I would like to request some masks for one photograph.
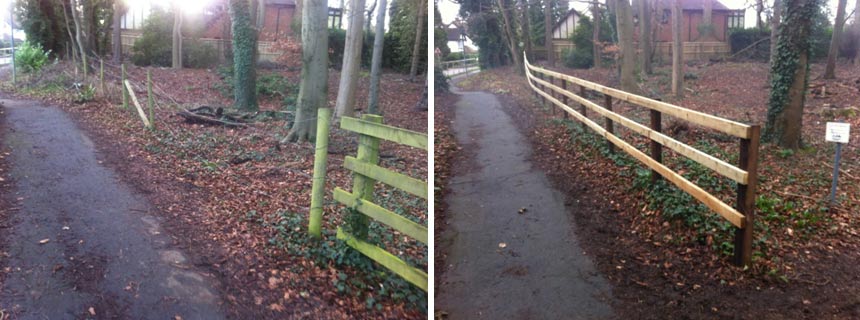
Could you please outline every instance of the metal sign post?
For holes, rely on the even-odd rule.
[[[833,175],[833,178],[829,200],[831,206],[836,205],[836,192],[837,188],[842,145],[849,142],[850,130],[850,123],[828,122],[826,125],[826,141],[836,143],[836,150]]]

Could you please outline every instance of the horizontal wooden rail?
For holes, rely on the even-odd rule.
[[[428,241],[428,233],[427,228],[417,223],[386,209],[369,201],[359,199],[353,194],[339,188],[335,188],[333,195],[335,200],[368,216],[398,231],[426,244]]]
[[[428,290],[428,274],[416,268],[410,266],[401,259],[386,251],[372,244],[360,240],[338,227],[337,232],[337,238],[344,241],[350,246],[375,261],[381,264],[396,274],[413,284],[426,291]]]
[[[349,117],[341,117],[341,128],[350,131],[398,143],[425,150],[428,150],[428,136],[425,134],[387,125],[367,121]]]
[[[538,78],[529,78],[537,83],[569,98],[583,105],[605,117],[630,129],[635,132],[661,144],[709,168],[722,175],[739,183],[748,184],[748,173],[745,171],[722,160],[710,155],[636,122],[622,116],[612,111],[608,110],[585,98],[574,94],[570,92]]]
[[[564,110],[572,116],[592,129],[612,143],[620,148],[652,169],[658,172],[665,177],[671,182],[704,204],[709,208],[739,228],[743,228],[745,222],[744,215],[675,172],[651,158],[628,143],[607,131],[601,126],[550,95],[540,90],[532,83],[530,72],[527,77],[531,88],[536,92]]]
[[[608,95],[620,100],[625,101],[647,108],[659,111],[665,114],[675,117],[722,132],[736,137],[745,138],[750,138],[752,134],[751,126],[737,122],[696,111],[679,107],[663,102],[636,95],[560,73],[527,64],[528,69],[577,84],[588,89]]]
[[[360,161],[353,157],[347,156],[344,161],[344,167],[359,174],[363,175],[374,180],[382,182],[390,186],[397,188],[424,199],[428,199],[428,187],[425,181],[413,178],[409,176],[394,172],[379,166]]]

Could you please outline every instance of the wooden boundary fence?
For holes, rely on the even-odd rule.
[[[453,76],[465,73],[467,73],[475,68],[479,68],[479,62],[478,58],[468,58],[466,59],[458,60],[441,62],[442,69],[446,76]],[[457,72],[451,73],[447,73],[448,70],[458,69]]]
[[[557,106],[576,119],[603,136],[612,145],[616,146],[652,169],[652,183],[656,182],[659,174],[724,218],[736,227],[734,259],[735,265],[749,265],[751,261],[757,178],[758,154],[760,139],[760,125],[748,125],[629,93],[570,76],[531,65],[524,55],[528,83],[537,95]],[[661,132],[662,113],[739,138],[739,164],[735,166],[674,139]],[[702,189],[679,174],[662,164],[662,150],[664,146],[710,169],[719,174],[737,182],[737,204],[734,208]],[[650,109],[650,127],[641,124],[612,111],[612,99],[624,101],[634,105]],[[650,143],[650,156],[613,134],[615,122],[649,139]],[[603,94],[605,108],[585,98],[586,89]],[[605,117],[604,127],[586,117],[587,108]],[[579,104],[579,112],[567,104],[570,99]],[[579,95],[568,89],[568,84],[579,86]],[[556,85],[556,79],[562,87]]]
[[[382,116],[365,114],[361,119],[341,117],[341,128],[359,134],[359,145],[356,157],[347,156],[344,160],[344,167],[354,173],[352,193],[336,187],[333,193],[334,200],[350,208],[421,242],[427,244],[429,239],[427,227],[373,203],[373,185],[378,181],[426,200],[428,196],[427,182],[389,170],[378,165],[379,159],[379,144],[382,139],[424,150],[428,150],[428,135],[382,124]],[[368,243],[338,227],[337,238],[344,241],[350,246],[425,291],[429,288],[427,273],[410,265],[396,256],[375,245]],[[314,170],[314,177],[309,224],[309,233],[318,237],[320,233],[322,210],[322,197],[324,193],[325,159],[328,137],[328,122],[331,112],[329,108],[320,108],[318,115],[317,149]]]

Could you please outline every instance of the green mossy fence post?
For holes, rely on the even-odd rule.
[[[147,68],[147,100],[149,115],[150,129],[155,129],[154,108],[154,97],[152,87],[151,70]]]
[[[312,194],[308,229],[311,236],[315,238],[321,238],[321,229],[324,197],[325,191],[325,181],[328,149],[329,132],[329,128],[331,116],[331,108],[320,108],[318,111],[317,127],[312,186]]]
[[[100,88],[102,95],[106,95],[105,85],[104,80],[104,62],[101,58],[100,60],[100,70],[99,74]]]
[[[125,84],[126,78],[127,78],[125,64],[121,64],[121,76],[122,98],[122,107],[126,109],[128,108],[128,104],[129,96],[128,92],[124,84]]]
[[[378,164],[379,158],[379,149],[380,139],[372,136],[362,134],[359,138],[359,144],[356,158],[360,161],[365,163],[374,165]],[[354,177],[352,193],[357,197],[363,200],[372,201],[375,181],[362,175],[355,175]],[[351,217],[346,220],[350,222],[349,229],[357,239],[363,240],[367,240],[368,232],[368,217],[354,210],[350,210]],[[376,115],[366,114],[362,116],[362,120],[375,123],[383,123],[383,117]]]

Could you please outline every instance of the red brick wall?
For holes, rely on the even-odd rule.
[[[295,6],[267,5],[264,20],[263,29],[259,39],[263,41],[272,41],[276,39],[276,32],[279,37],[287,35],[292,35],[292,31],[290,27],[295,9]],[[222,15],[210,23],[203,35],[204,38],[209,38],[222,39],[225,35],[229,37],[230,31],[230,27],[229,14],[225,11]]]
[[[697,26],[702,22],[703,13],[700,11],[684,11],[681,30],[683,42],[698,41],[699,34]],[[729,12],[725,11],[712,11],[712,23],[714,27],[714,33],[716,41],[727,42],[727,24]],[[661,23],[660,19],[661,13],[657,17],[658,28],[655,42],[672,42],[671,20],[671,16],[666,23]],[[713,41],[713,38],[708,41]]]

